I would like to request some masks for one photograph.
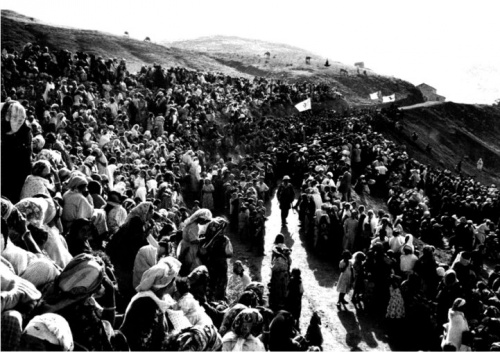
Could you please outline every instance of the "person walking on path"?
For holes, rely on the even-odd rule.
[[[290,209],[295,198],[295,193],[292,185],[290,182],[290,178],[287,174],[283,178],[282,182],[278,188],[277,192],[277,196],[280,206],[281,211],[282,227],[287,224],[286,218],[287,219]]]

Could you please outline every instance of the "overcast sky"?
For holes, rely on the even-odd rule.
[[[390,75],[407,80],[416,85],[424,82],[436,88],[448,101],[491,104],[500,94],[500,1],[424,0],[415,1],[387,0],[347,0],[343,1],[327,0],[278,1],[274,0],[144,0],[140,1],[92,0],[77,1],[69,0],[3,0],[1,6],[50,23],[78,28],[99,30],[121,35],[127,30],[132,37],[142,40],[148,35],[153,41],[190,39],[210,35],[230,35],[289,44],[308,50],[331,60],[351,64],[363,60],[366,66],[378,73]]]

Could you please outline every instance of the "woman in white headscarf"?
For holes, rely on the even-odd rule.
[[[170,295],[175,291],[175,279],[178,275],[182,264],[176,259],[172,257],[167,257],[160,260],[159,263],[147,270],[143,275],[140,283],[136,288],[137,294],[133,296],[126,309],[123,322],[120,329],[127,339],[130,348],[135,351],[142,350],[166,350],[166,338],[169,333],[169,320],[175,330],[181,330],[191,326],[188,320],[181,311],[175,311],[171,309],[175,304],[175,302]]]
[[[0,104],[1,114],[1,150],[2,170],[1,174],[2,194],[14,203],[19,200],[22,187],[26,178],[31,172],[32,136],[31,130],[26,123],[26,112],[24,107],[17,101],[8,101],[5,103]]]
[[[73,336],[68,322],[60,315],[53,313],[46,313],[44,314],[35,316],[28,324],[24,330],[21,338],[19,350],[29,351],[44,350],[50,350],[73,351],[74,347]]]
[[[47,239],[44,245],[41,247],[47,254],[59,267],[64,268],[70,262],[73,257],[68,250],[67,243],[60,233],[60,224],[58,228],[59,213],[54,201],[50,198],[25,198],[15,206],[22,210],[28,208],[33,209],[35,205],[41,209],[40,218],[37,225],[36,225],[49,233]]]
[[[212,219],[212,213],[207,209],[199,209],[187,219],[184,223],[182,239],[177,249],[177,257],[183,264],[181,276],[186,276],[196,268],[202,264],[202,262],[198,255],[199,253],[199,240],[200,230],[199,225],[207,225]]]
[[[445,326],[446,331],[442,343],[442,347],[449,344],[453,345],[456,349],[456,351],[471,351],[470,347],[464,344],[463,337],[464,332],[469,331],[468,323],[466,319],[464,314],[464,310],[466,302],[463,298],[457,298],[454,302],[448,313],[448,322]]]
[[[199,161],[198,157],[194,157],[190,168],[191,178],[191,189],[193,193],[197,194],[199,190],[199,188],[201,177],[201,172],[202,170]]]

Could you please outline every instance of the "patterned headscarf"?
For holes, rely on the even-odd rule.
[[[257,295],[259,300],[259,304],[262,304],[263,299],[264,295],[265,287],[263,283],[256,281],[252,281],[245,289],[245,291],[252,291]]]
[[[72,332],[67,321],[60,315],[52,313],[47,313],[35,316],[27,325],[23,333],[49,342],[54,345],[60,346],[65,351],[72,351],[74,347]]]
[[[153,209],[153,203],[151,202],[142,202],[133,208],[128,215],[125,222],[129,222],[131,218],[137,216],[141,219],[143,223],[146,223],[147,218],[147,214]]]
[[[41,198],[25,198],[19,202],[15,205],[18,210],[22,213],[29,223],[37,227],[41,228],[44,223],[45,217],[46,212],[48,208],[48,204],[46,200]]]
[[[242,311],[247,308],[244,304],[237,303],[224,314],[224,317],[220,328],[219,331],[222,337],[229,331],[231,330],[233,322],[237,315]]]
[[[89,295],[95,292],[101,285],[104,275],[104,267],[100,265],[94,256],[85,253],[81,253],[75,257],[70,261],[56,281],[60,290],[74,296],[85,294]]]
[[[181,351],[216,351],[221,349],[222,345],[222,339],[216,328],[212,325],[206,325],[204,326],[193,326],[185,329],[180,332],[175,339],[176,350]]]
[[[262,332],[262,328],[263,320],[262,316],[257,309],[251,308],[246,308],[239,313],[234,320],[232,325],[232,329],[236,335],[243,338],[247,338],[250,333],[256,337]]]

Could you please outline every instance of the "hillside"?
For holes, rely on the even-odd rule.
[[[222,72],[228,75],[250,77],[257,76],[294,81],[324,82],[334,85],[350,104],[374,105],[367,95],[380,89],[384,95],[396,93],[396,97],[402,105],[415,104],[423,101],[420,93],[412,84],[399,79],[378,75],[367,68],[367,75],[358,75],[354,67],[337,62],[330,58],[330,67],[324,67],[325,58],[292,46],[234,37],[207,37],[162,45],[96,31],[54,26],[9,10],[1,10],[1,36],[2,46],[20,50],[28,42],[46,46],[52,50],[67,49],[73,52],[83,51],[107,57],[125,58],[131,71],[137,71],[142,64],[158,63],[165,66],[181,66],[197,70]],[[311,56],[311,65],[305,64],[305,56]],[[348,70],[348,75],[340,75],[340,69]],[[266,51],[271,53],[268,61],[265,56]]]
[[[424,163],[428,163],[453,170],[461,158],[463,158],[462,171],[467,175],[474,175],[479,182],[487,184],[500,184],[500,107],[481,105],[471,105],[448,102],[441,104],[403,109],[403,117],[401,121],[403,127],[402,131],[397,131],[392,124],[386,124],[378,127],[387,137],[399,143],[405,143],[408,147],[409,156]],[[478,172],[476,165],[478,158],[483,158],[484,168],[482,172]],[[415,131],[420,136],[415,144],[411,139],[411,134]],[[428,143],[432,147],[432,151],[429,155],[424,149]]]
[[[316,54],[299,48],[284,44],[265,42],[265,41],[228,36],[212,36],[191,40],[163,43],[167,46],[202,53],[215,59],[219,62],[243,72],[253,75],[260,75],[293,81],[312,81],[332,84],[351,103],[366,105],[374,105],[368,98],[369,94],[380,89],[384,95],[396,93],[396,98],[406,105],[423,101],[419,91],[412,84],[396,78],[379,75],[367,68],[364,76],[362,68],[359,75],[356,67],[338,62],[329,58],[329,67],[324,66],[327,59]],[[347,71],[347,75],[340,74],[341,69]],[[306,57],[310,57],[310,63],[306,64]]]

